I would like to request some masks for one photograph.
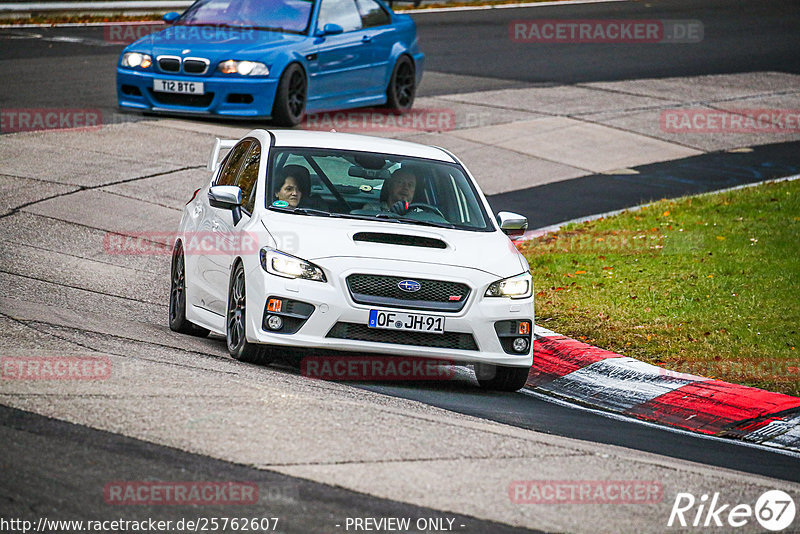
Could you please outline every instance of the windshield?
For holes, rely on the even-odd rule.
[[[308,26],[314,0],[199,0],[188,9],[176,23],[182,25],[210,25],[228,27],[259,28],[292,33],[305,33]]]
[[[403,156],[338,150],[297,148],[271,150],[268,186],[267,206],[272,209],[306,215],[336,216],[482,231],[494,230],[471,182],[459,165]]]

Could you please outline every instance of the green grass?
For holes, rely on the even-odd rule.
[[[800,396],[800,181],[772,183],[730,192],[658,202],[639,210],[587,223],[568,226],[553,234],[529,242],[520,248],[529,260],[536,290],[537,324],[565,335],[676,371],[701,375]]]

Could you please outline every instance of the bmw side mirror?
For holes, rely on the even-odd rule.
[[[317,31],[316,36],[334,35],[343,33],[343,29],[340,25],[332,23],[327,23],[322,29]]]
[[[242,192],[239,187],[235,186],[211,186],[208,193],[209,203],[212,207],[232,211],[234,227],[241,219]]]
[[[175,22],[180,16],[180,13],[176,12],[169,12],[164,15],[163,14],[162,20],[167,24],[171,24]]]
[[[497,221],[501,230],[512,239],[520,238],[526,232],[528,225],[527,217],[511,212],[506,212],[505,211],[497,213]]]

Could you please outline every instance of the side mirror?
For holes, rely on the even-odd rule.
[[[523,236],[528,227],[528,222],[526,217],[515,213],[502,211],[497,214],[497,221],[501,230],[513,240],[513,239]]]
[[[176,12],[169,12],[165,14],[164,14],[162,18],[163,21],[167,24],[171,24],[175,22],[180,16],[180,13]]]
[[[322,29],[317,31],[315,35],[319,37],[329,35],[335,35],[343,33],[343,29],[340,25],[332,23],[327,23]]]
[[[238,186],[210,186],[208,194],[209,202],[212,207],[232,211],[234,227],[241,219],[242,191]]]

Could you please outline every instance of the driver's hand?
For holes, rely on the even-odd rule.
[[[409,203],[406,201],[397,201],[391,206],[390,211],[400,215],[403,215],[407,213],[409,209]]]

